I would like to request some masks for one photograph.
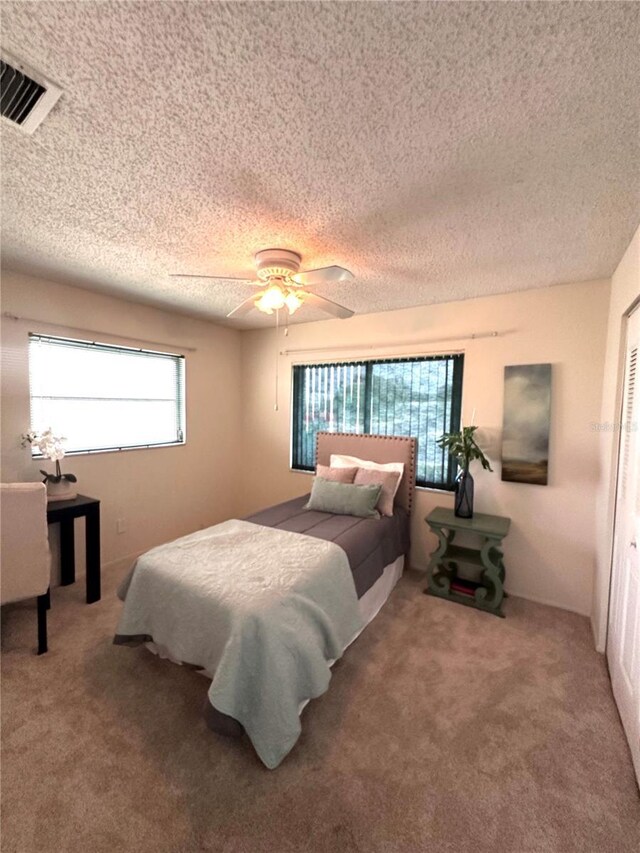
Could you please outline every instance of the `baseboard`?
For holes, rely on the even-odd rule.
[[[112,571],[129,569],[138,558],[149,549],[145,549],[138,552],[135,552],[117,559],[102,563],[101,569],[103,571],[107,570]]]
[[[139,556],[149,549],[144,549],[139,552],[135,552],[131,554],[106,562],[101,562],[101,573],[103,577],[105,572],[113,572],[117,571],[123,573],[128,570]],[[80,571],[76,571],[76,576],[84,578],[84,570],[82,567]],[[53,588],[61,587],[59,581],[53,585]]]
[[[560,604],[554,601],[547,599],[533,596],[510,589],[507,585],[506,591],[509,595],[540,604],[571,612],[589,619],[591,618],[591,614],[566,605]],[[102,564],[102,571],[108,570],[112,571],[121,570],[125,570],[131,567],[137,558],[148,549],[144,549],[125,556]],[[405,571],[410,571],[419,573],[425,575],[426,580],[427,569],[420,566],[410,565],[405,568]],[[605,650],[599,649],[596,643],[596,650],[601,653]]]
[[[573,607],[566,605],[547,599],[533,596],[516,591],[506,587],[504,588],[509,595],[536,603],[556,608],[582,616],[588,619],[590,618],[590,613],[582,611]]]
[[[590,620],[593,638],[596,651],[602,654],[606,654],[606,630],[603,637],[602,633],[595,624],[593,619],[593,615],[591,615]]]
[[[561,604],[555,601],[548,599],[534,596],[511,589],[507,583],[505,590],[509,595],[536,603],[552,607],[576,614],[591,619],[591,613],[582,611],[567,605]],[[413,565],[408,567],[408,570],[421,573],[426,576],[427,569],[420,566]]]

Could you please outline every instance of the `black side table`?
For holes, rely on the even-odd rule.
[[[453,510],[437,506],[426,518],[426,522],[439,539],[439,545],[431,556],[428,568],[429,583],[425,593],[489,612],[502,617],[502,600],[507,595],[504,591],[505,569],[503,560],[502,541],[508,533],[511,519],[506,517],[475,513],[471,519],[456,518]],[[473,566],[481,572],[479,581],[473,582],[458,577],[458,566],[461,563]],[[474,534],[479,540],[476,546],[462,546],[453,543],[458,532]]]
[[[101,596],[100,530],[100,500],[79,494],[74,500],[49,502],[47,510],[47,524],[60,523],[61,579],[61,585],[65,586],[75,582],[75,553],[74,518],[85,516],[86,530],[86,600],[88,604],[99,601]]]

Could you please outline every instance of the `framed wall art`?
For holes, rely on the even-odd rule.
[[[504,403],[502,449],[502,481],[543,485],[548,485],[548,474],[552,364],[538,364],[506,366],[504,372]]]

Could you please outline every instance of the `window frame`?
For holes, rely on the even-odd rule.
[[[451,417],[447,432],[451,432],[461,429],[462,401],[464,370],[464,351],[424,355],[414,355],[365,359],[361,358],[342,359],[338,361],[300,362],[292,364],[291,369],[290,431],[289,452],[290,471],[298,473],[314,473],[316,467],[295,465],[294,450],[296,435],[296,401],[295,368],[332,367],[347,365],[365,365],[372,370],[374,365],[390,363],[410,363],[453,359],[452,396]],[[446,483],[429,481],[419,482],[416,471],[415,488],[447,493],[455,491],[455,479],[458,467],[457,462],[449,455],[447,462],[448,479]],[[360,433],[355,432],[349,434],[360,435],[369,435],[374,434],[365,432]]]
[[[65,450],[65,457],[120,452],[158,448],[177,447],[185,446],[187,442],[186,437],[186,358],[184,354],[159,351],[142,348],[76,338],[71,338],[44,333],[28,332],[28,355],[33,341],[51,342],[86,350],[111,351],[161,357],[176,361],[176,397],[177,415],[176,422],[180,424],[177,429],[177,439],[173,441],[95,448],[86,448],[74,450]],[[29,394],[30,422],[32,414],[32,402],[31,361],[29,357],[28,361],[29,377]],[[32,460],[46,458],[32,447]],[[32,423],[29,429],[33,429]]]

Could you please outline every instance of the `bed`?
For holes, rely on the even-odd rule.
[[[327,466],[335,453],[380,463],[403,462],[404,472],[397,491],[391,516],[364,518],[305,509],[308,494],[268,508],[240,520],[234,519],[155,548],[140,557],[118,590],[124,605],[114,642],[118,645],[146,645],[150,650],[177,663],[192,666],[212,678],[204,708],[207,725],[218,734],[239,736],[245,731],[263,763],[273,770],[295,745],[301,731],[300,714],[306,703],[328,689],[332,665],[380,611],[401,575],[409,548],[409,523],[414,491],[416,441],[412,438],[322,432],[317,435],[316,462]]]

